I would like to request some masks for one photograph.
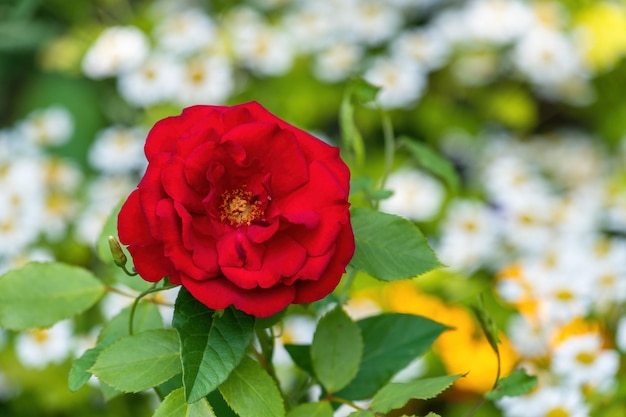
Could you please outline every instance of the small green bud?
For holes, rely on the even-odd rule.
[[[121,246],[117,240],[114,236],[109,236],[108,239],[109,247],[113,257],[113,259],[116,265],[124,269],[127,263],[127,258],[123,251]]]

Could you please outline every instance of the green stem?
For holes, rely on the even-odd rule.
[[[380,189],[383,189],[388,177],[393,169],[396,146],[395,141],[395,136],[391,120],[388,114],[381,109],[381,120],[383,132],[384,146],[384,170],[380,184]],[[378,208],[378,200],[374,202],[374,208]]]
[[[369,409],[365,408],[364,408],[358,405],[352,401],[350,400],[338,397],[335,397],[329,394],[326,398],[326,400],[333,402],[342,404],[347,405],[359,411],[365,411]],[[384,417],[384,414],[379,412],[375,412],[371,410],[370,411],[376,416]]]
[[[356,274],[356,268],[349,265],[346,272],[346,275],[343,280],[342,286],[339,292],[338,297],[340,303],[344,303],[348,297],[348,292],[355,278]]]
[[[491,389],[492,391],[497,388],[498,383],[500,379],[501,371],[501,358],[499,353],[496,349],[497,367],[496,377],[494,383]],[[474,415],[487,400],[487,399],[484,395],[463,417],[470,417]]]
[[[273,363],[274,341],[274,337],[271,329],[257,329],[256,333],[258,338],[262,353],[263,361],[262,365],[263,365],[268,373],[278,384],[278,380]]]
[[[135,299],[133,303],[130,311],[129,320],[129,335],[133,335],[134,331],[133,330],[135,312],[138,304],[141,299],[147,295],[152,293],[170,289],[175,287],[178,285],[164,285],[161,287],[157,287],[158,283],[155,283],[149,288],[140,293]]]

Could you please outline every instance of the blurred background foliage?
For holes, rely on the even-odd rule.
[[[143,167],[141,148],[147,130],[156,121],[193,104],[232,104],[255,99],[280,117],[335,144],[342,144],[339,113],[352,79],[362,77],[380,88],[375,104],[354,104],[354,119],[365,145],[365,161],[359,161],[345,141],[343,150],[353,174],[353,205],[373,205],[416,221],[448,268],[412,282],[378,287],[367,276],[358,276],[349,306],[356,317],[376,311],[399,311],[426,315],[458,329],[440,339],[433,352],[412,371],[416,374],[471,372],[440,399],[426,405],[417,403],[410,412],[432,409],[446,416],[461,416],[492,386],[496,361],[468,308],[482,292],[502,331],[504,371],[521,365],[542,378],[538,389],[520,403],[506,400],[482,406],[480,416],[620,416],[626,414],[624,364],[626,325],[622,318],[626,292],[626,198],[625,194],[626,72],[626,2],[618,0],[388,0],[291,0],[187,1],[111,0],[68,2],[61,0],[0,0],[0,268],[1,272],[30,260],[57,259],[112,274],[111,264],[95,255],[94,245],[108,216],[139,180]],[[35,363],[21,353],[20,334],[0,332],[0,416],[150,415],[155,399],[148,394],[105,399],[95,387],[72,393],[65,387],[70,362],[100,323],[122,308],[123,302],[114,299],[71,323],[71,342],[55,357]],[[398,146],[390,167],[384,118],[392,122],[394,139],[403,138],[426,147],[450,163],[461,187],[452,190],[438,161],[429,167],[410,146]],[[31,337],[40,359],[51,351],[52,331]],[[315,317],[296,308],[292,314],[306,321]],[[296,319],[290,338],[306,332]]]

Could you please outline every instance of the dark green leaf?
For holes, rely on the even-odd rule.
[[[283,401],[279,390],[275,382],[265,370],[257,362],[246,356],[245,356],[236,369],[232,371],[227,380],[220,385],[218,389],[229,406],[232,409],[241,417],[285,417],[285,411]]]
[[[185,396],[182,387],[170,393],[154,412],[153,417],[216,417],[208,401],[204,398],[192,404],[188,404],[185,400]]]
[[[100,379],[117,390],[125,392],[139,392],[161,384],[182,371],[180,361],[180,346],[177,333],[172,329],[150,330],[130,336],[126,336],[105,348],[98,357],[90,371]]]
[[[197,300],[185,289],[181,287],[175,306],[173,326],[178,332],[180,338],[183,373],[183,381],[187,401],[192,403],[207,395],[223,382],[242,359],[251,340],[254,330],[254,317],[233,308],[228,308],[220,315],[216,315],[214,310],[209,309]]]
[[[70,370],[68,383],[70,391],[76,391],[82,387],[90,378],[92,375],[88,370],[95,362],[101,351],[98,347],[94,347],[85,351],[81,356],[74,361]]]
[[[453,164],[447,159],[425,144],[418,142],[407,137],[401,137],[398,141],[399,144],[407,148],[418,163],[422,167],[445,182],[450,192],[457,194],[459,190],[460,184],[459,177]]]
[[[418,228],[410,221],[401,217],[365,208],[354,208],[351,213],[353,230],[356,242],[356,250],[351,263],[355,268],[359,269],[380,280],[391,281],[415,277],[442,266]]]
[[[363,350],[363,342],[359,327],[354,322],[344,311],[341,306],[337,306],[321,318],[316,329],[310,351],[313,368],[319,382],[330,392],[335,392],[346,386],[357,374]]]
[[[12,270],[0,277],[0,327],[16,330],[50,326],[57,322],[69,318],[83,312],[92,306],[101,298],[105,289],[103,284],[90,272],[81,268],[57,262],[42,263],[32,262],[20,268]]]
[[[333,417],[333,411],[332,407],[329,402],[325,401],[318,402],[301,404],[293,408],[287,413],[287,417]]]
[[[298,367],[306,372],[311,375],[314,375],[313,367],[311,359],[311,345],[301,345],[285,344],[284,346],[291,358]]]
[[[532,376],[527,374],[524,369],[517,369],[506,377],[499,380],[495,389],[486,394],[486,398],[492,400],[496,400],[506,396],[513,396],[524,395],[534,388],[537,384],[538,380],[536,376]]]
[[[389,382],[393,375],[406,367],[410,362],[424,353],[447,327],[424,317],[407,314],[388,313],[366,318],[357,322],[363,335],[364,347],[363,357],[357,377],[345,388],[334,395],[339,397],[354,400],[369,398],[377,391]]]
[[[461,375],[448,375],[444,376],[422,379],[405,383],[389,383],[374,395],[370,407],[375,411],[383,413],[387,413],[392,410],[400,408],[404,406],[412,399],[420,399],[425,400],[433,398],[449,387]]]

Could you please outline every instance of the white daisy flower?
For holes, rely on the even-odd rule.
[[[496,401],[497,406],[502,410],[505,417],[589,417],[589,407],[585,402],[579,391],[561,387],[543,386],[529,395],[513,397],[505,397]]]
[[[424,70],[413,62],[408,60],[400,60],[382,57],[375,60],[365,72],[364,77],[368,82],[380,88],[376,98],[382,107],[387,109],[396,108],[407,107],[414,104],[421,96],[426,86],[427,82]]]
[[[166,16],[163,21],[159,22],[156,27],[154,33],[159,45],[168,52],[176,54],[190,54],[198,51],[210,45],[213,41],[216,35],[216,30],[214,22],[204,11],[194,8],[189,8]]]
[[[55,105],[45,109],[36,110],[27,115],[26,118],[17,124],[15,133],[19,138],[36,146],[58,146],[67,143],[70,139],[74,130],[74,123],[73,118],[69,111],[64,107],[59,105]]]
[[[441,235],[436,252],[444,264],[456,270],[473,270],[482,266],[494,253],[498,253],[496,247],[498,240],[498,233],[497,220],[492,210],[482,202],[458,199],[452,202],[448,208],[446,215],[441,225]]]
[[[256,74],[266,76],[276,76],[284,74],[291,69],[295,55],[295,50],[291,40],[288,36],[282,29],[273,27],[263,24],[258,24],[250,26],[238,28],[233,35],[233,46],[236,58],[241,64],[249,69]]]
[[[139,29],[133,26],[115,26],[105,29],[91,46],[83,58],[82,65],[83,72],[90,78],[99,79],[119,75],[140,65],[148,55],[150,47],[149,42],[145,34]]]
[[[602,348],[603,342],[599,334],[595,333],[589,333],[582,335],[571,336],[558,345],[552,356],[552,368],[554,373],[562,377],[565,385],[577,387],[592,387],[604,391],[614,384],[614,379],[618,371],[620,362],[619,355],[616,351]]]
[[[531,83],[539,85],[556,85],[564,81],[584,74],[579,48],[564,34],[558,31],[541,27],[537,27],[526,32],[514,49],[512,58],[514,64],[521,73],[529,79]]]
[[[407,59],[412,60],[427,70],[431,70],[439,68],[445,63],[450,51],[450,46],[440,34],[435,31],[426,29],[412,29],[400,33],[390,42],[391,55],[399,59]]]
[[[175,100],[182,105],[189,105],[201,103],[212,104],[220,104],[227,100],[234,90],[235,86],[232,67],[225,59],[218,56],[203,57],[193,58],[187,61],[183,69],[183,77],[176,93]]]
[[[463,18],[465,22],[467,30],[466,36],[471,39],[497,44],[502,44],[514,41],[518,37],[526,32],[530,27],[532,20],[532,12],[529,6],[525,2],[517,0],[474,0],[467,5],[463,10]]]
[[[145,130],[139,127],[126,127],[118,125],[114,125],[98,132],[94,141],[89,151],[88,160],[93,167],[105,173],[114,174],[122,174],[145,168],[146,162],[143,149],[144,147],[146,134]]]
[[[359,46],[355,44],[346,42],[337,42],[318,52],[315,56],[313,71],[316,77],[322,81],[333,82],[342,81],[346,79],[356,71],[363,55],[363,49]]]
[[[398,32],[403,22],[402,16],[398,8],[390,7],[385,1],[371,0],[359,0],[345,3],[347,7],[339,8],[339,20],[343,20],[343,24],[345,36],[357,42],[361,42],[367,45],[377,45],[390,38]]]
[[[73,326],[71,320],[64,320],[47,329],[36,329],[22,332],[18,334],[15,340],[15,349],[17,357],[21,364],[27,367],[36,368],[43,368],[52,363],[60,363],[67,359],[72,351],[74,341],[72,336],[73,330]]]
[[[118,81],[118,89],[122,97],[128,102],[137,106],[149,106],[162,102],[172,100],[180,86],[181,80],[183,76],[183,68],[182,64],[170,55],[160,54],[154,54],[149,57],[139,66],[119,76]]]
[[[381,211],[399,215],[411,220],[418,221],[427,221],[433,219],[439,212],[445,198],[445,189],[441,182],[420,170],[414,169],[402,169],[392,173],[388,178],[385,184],[385,189],[391,190],[393,193],[391,197],[380,201],[379,207]]]

